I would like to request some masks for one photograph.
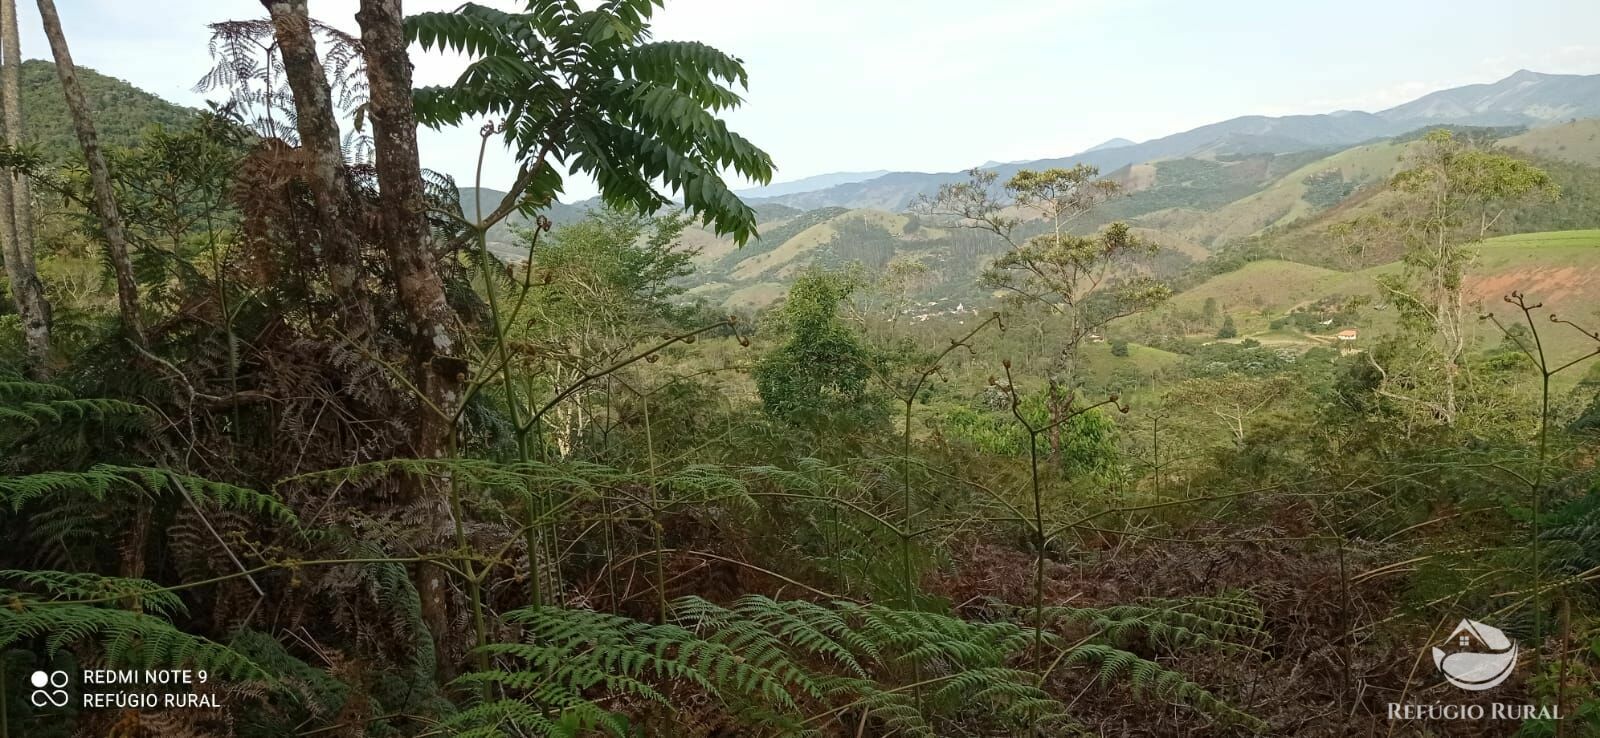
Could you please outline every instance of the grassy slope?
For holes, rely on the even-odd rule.
[[[806,229],[797,234],[770,251],[741,261],[731,270],[731,275],[738,280],[751,280],[773,272],[785,277],[793,275],[800,263],[801,257],[830,243],[838,233],[839,224],[846,220],[856,220],[879,227],[894,237],[902,236],[907,220],[906,216],[868,209],[858,209],[849,211]]]
[[[1501,298],[1512,290],[1520,290],[1549,310],[1593,329],[1600,326],[1600,229],[1524,234],[1494,238],[1481,245],[1478,258],[1463,283],[1469,302],[1502,316],[1509,314]],[[1268,331],[1268,323],[1298,306],[1333,296],[1371,295],[1375,304],[1384,302],[1375,280],[1379,275],[1398,272],[1401,267],[1396,262],[1349,273],[1286,261],[1264,260],[1213,278],[1174,297],[1169,308],[1199,311],[1208,297],[1217,299],[1220,309],[1234,315],[1241,339],[1248,336],[1266,343],[1317,345],[1327,343],[1328,336],[1305,335],[1289,330]],[[1541,334],[1553,358],[1573,358],[1593,348],[1594,342],[1566,327],[1540,323]],[[1366,335],[1378,335],[1394,327],[1395,311],[1368,307],[1361,311],[1358,326]],[[1481,323],[1470,328],[1483,340],[1498,340],[1498,331]]]
[[[1600,120],[1578,120],[1562,125],[1534,129],[1503,140],[1505,146],[1540,156],[1560,159],[1593,166],[1600,166]]]
[[[1217,244],[1251,235],[1269,227],[1278,226],[1315,214],[1316,208],[1304,198],[1307,192],[1306,179],[1312,175],[1336,170],[1345,180],[1358,185],[1371,183],[1389,176],[1400,166],[1405,149],[1404,145],[1386,141],[1352,148],[1312,162],[1286,174],[1268,187],[1178,226],[1175,231],[1185,238],[1203,244]]]
[[[1183,159],[1134,165],[1111,174],[1133,194],[1103,206],[1097,216],[1129,219],[1141,236],[1161,244],[1190,262],[1207,259],[1219,248],[1268,240],[1271,254],[1290,261],[1349,269],[1397,258],[1395,249],[1376,248],[1361,256],[1346,256],[1325,232],[1328,224],[1379,211],[1388,199],[1370,188],[1400,169],[1412,140],[1379,141],[1321,156],[1311,153],[1295,157],[1251,157],[1223,160]],[[868,209],[834,209],[787,216],[763,224],[764,240],[740,250],[708,240],[698,264],[704,281],[696,294],[712,302],[735,301],[747,308],[778,294],[800,267],[812,263],[835,264],[856,260],[877,269],[889,254],[921,260],[933,270],[937,291],[949,292],[954,284],[969,285],[993,251],[936,240],[940,230],[923,224],[920,232],[908,236],[906,216]],[[1600,121],[1579,121],[1512,136],[1504,144],[1545,157],[1580,162],[1600,161]],[[1241,304],[1244,312],[1279,303],[1271,290],[1293,292],[1306,289],[1319,275],[1291,267],[1260,265],[1260,285],[1245,278],[1237,289],[1218,287],[1214,296]],[[1528,222],[1508,223],[1509,231],[1588,227],[1597,221],[1583,216],[1589,202],[1571,194],[1595,188],[1593,182],[1558,178],[1571,191],[1561,207],[1573,211],[1560,218],[1540,210],[1529,215]],[[1340,202],[1320,185],[1330,177],[1355,194]],[[1365,292],[1365,287],[1323,275],[1334,281],[1328,290],[1350,294]],[[1093,218],[1082,222],[1086,228],[1099,224]]]
[[[1381,218],[1395,203],[1393,194],[1374,186],[1358,189],[1337,205],[1323,210],[1292,210],[1283,204],[1304,189],[1304,174],[1325,164],[1338,163],[1372,175],[1387,174],[1404,165],[1405,145],[1388,142],[1350,149],[1288,176],[1268,190],[1231,204],[1214,213],[1164,213],[1165,222],[1154,224],[1169,232],[1187,233],[1196,238],[1209,238],[1231,223],[1242,233],[1252,225],[1266,222],[1261,213],[1282,213],[1278,220],[1246,238],[1229,235],[1210,244],[1214,255],[1224,261],[1267,256],[1340,269],[1354,269],[1398,260],[1404,245],[1397,239],[1371,239],[1361,254],[1346,253],[1344,244],[1329,233],[1330,226],[1369,215]],[[1592,228],[1600,224],[1600,168],[1571,160],[1585,155],[1581,148],[1568,144],[1563,150],[1547,149],[1535,153],[1535,164],[1545,169],[1563,190],[1558,201],[1527,205],[1507,213],[1500,223],[1502,233],[1525,233]],[[1584,129],[1597,121],[1581,121],[1563,126],[1553,135],[1542,129],[1533,132],[1548,141],[1588,140]],[[1527,149],[1512,149],[1512,144],[1533,141],[1524,134],[1503,139],[1507,148],[1527,154]]]
[[[773,282],[760,282],[736,289],[727,295],[723,302],[727,307],[739,309],[757,309],[773,303],[787,293],[788,285],[783,283]]]
[[[1265,311],[1280,312],[1309,299],[1316,299],[1310,295],[1329,292],[1333,285],[1353,281],[1353,274],[1293,262],[1270,260],[1263,260],[1250,263],[1238,270],[1217,276],[1175,296],[1171,302],[1173,307],[1200,311],[1208,298],[1216,299],[1220,311],[1235,314],[1236,320],[1244,315]]]
[[[1532,300],[1542,302],[1544,309],[1592,330],[1600,330],[1600,229],[1523,234],[1492,239],[1484,244],[1473,272],[1465,282],[1465,288],[1470,298],[1481,302],[1485,309],[1504,317],[1512,308],[1501,301],[1511,290],[1520,290]],[[1559,359],[1572,359],[1598,347],[1592,341],[1566,326],[1541,322],[1540,335],[1551,355]]]
[[[1136,371],[1146,375],[1169,367],[1184,359],[1183,355],[1135,343],[1128,343],[1129,355],[1125,357],[1114,356],[1111,352],[1111,343],[1088,343],[1080,349],[1079,358],[1082,379],[1092,386],[1105,386],[1111,383],[1116,373]]]

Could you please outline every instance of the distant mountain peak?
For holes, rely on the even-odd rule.
[[[735,191],[736,195],[746,198],[773,197],[816,190],[839,185],[866,181],[889,173],[886,169],[872,171],[842,172],[826,173],[789,181],[783,181],[764,186],[744,189]]]
[[[1447,123],[1496,126],[1515,125],[1539,125],[1554,121],[1600,115],[1600,75],[1547,74],[1521,69],[1494,83],[1467,85],[1434,92],[1409,102],[1378,112],[1378,116],[1390,121],[1417,124],[1434,124]]]
[[[1086,149],[1083,153],[1119,148],[1135,145],[1135,142],[1125,138],[1117,137],[1108,140],[1090,148]]]
[[[1343,110],[1334,113],[1279,116],[1249,115],[1237,117],[1138,143],[1116,138],[1071,156],[1028,161],[986,162],[983,167],[1005,178],[1024,168],[1039,169],[1087,164],[1107,173],[1132,164],[1167,159],[1293,153],[1348,146],[1439,125],[1535,128],[1575,119],[1600,118],[1600,75],[1548,74],[1522,69],[1502,80],[1439,90],[1400,105],[1374,112]],[[773,201],[795,208],[808,209],[830,206],[900,210],[922,195],[934,194],[940,185],[964,180],[964,173],[898,171],[869,179],[802,191],[797,187]]]

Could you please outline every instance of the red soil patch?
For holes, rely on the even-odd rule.
[[[1470,299],[1481,300],[1490,306],[1496,303],[1513,290],[1519,290],[1539,300],[1552,304],[1588,295],[1600,290],[1600,274],[1594,270],[1575,267],[1538,267],[1512,270],[1492,275],[1477,277],[1469,277],[1464,281],[1465,290]]]

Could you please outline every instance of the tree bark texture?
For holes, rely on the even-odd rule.
[[[373,313],[363,285],[360,240],[355,227],[359,215],[353,205],[353,192],[345,167],[339,126],[326,73],[316,47],[306,0],[261,0],[271,19],[287,82],[293,94],[300,145],[308,157],[307,182],[315,204],[321,238],[321,257],[337,307],[336,315],[341,329],[350,340],[361,340],[373,331]]]
[[[26,175],[13,171],[0,174],[0,242],[4,243],[0,256],[4,260],[16,307],[20,316],[32,371],[40,378],[48,377],[52,312],[37,272],[33,231],[30,183]],[[19,71],[21,60],[15,0],[0,0],[0,47],[3,51],[0,67],[0,104],[3,108],[4,140],[13,149],[22,143]]]

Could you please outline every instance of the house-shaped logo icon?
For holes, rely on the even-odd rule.
[[[1501,630],[1477,621],[1463,619],[1445,643],[1431,649],[1435,665],[1448,681],[1455,686],[1470,691],[1482,691],[1498,686],[1508,678],[1516,666],[1520,649]]]

